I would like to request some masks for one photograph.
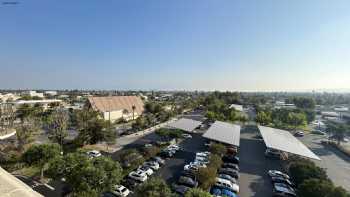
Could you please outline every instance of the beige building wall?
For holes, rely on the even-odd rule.
[[[121,118],[123,118],[128,121],[131,120],[132,120],[133,116],[132,112],[128,113],[129,114],[125,114],[124,115],[123,110],[116,110],[118,111],[104,112],[103,111],[103,116],[104,120],[110,120],[112,122],[119,120]],[[135,115],[135,119],[139,116],[135,111],[134,117]]]

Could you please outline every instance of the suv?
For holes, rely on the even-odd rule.
[[[99,151],[95,150],[90,150],[92,151],[88,151],[87,154],[90,158],[94,158],[102,156],[102,155]]]
[[[269,176],[272,177],[282,177],[288,179],[290,179],[290,177],[286,174],[280,171],[276,170],[269,170],[268,173]]]
[[[131,174],[130,172],[128,176],[133,179],[143,182],[147,180],[147,178],[148,178],[146,173],[145,172],[141,170],[136,170],[138,171],[132,171]]]
[[[295,197],[297,196],[294,190],[286,185],[281,183],[275,183],[273,187],[273,194],[274,196],[287,197]]]
[[[189,177],[185,176],[181,176],[178,181],[178,184],[193,188],[198,186],[198,182],[195,180]]]
[[[291,187],[295,187],[295,184],[293,183],[288,179],[281,177],[271,177],[271,181],[274,183],[282,183],[287,185]]]
[[[215,187],[216,186],[223,188],[228,189],[234,192],[239,193],[239,186],[237,184],[233,184],[233,183],[225,179],[217,178],[216,179]]]

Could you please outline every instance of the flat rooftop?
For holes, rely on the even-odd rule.
[[[174,122],[168,124],[167,126],[174,128],[183,130],[189,132],[194,132],[192,131],[202,123],[199,121],[194,120],[190,119],[182,118]]]
[[[204,137],[208,139],[223,143],[232,145],[237,146],[239,146],[240,140],[240,129],[241,129],[240,125],[233,124],[225,122],[219,121],[215,121],[203,136]]]
[[[258,126],[258,127],[266,145],[269,148],[274,149],[293,154],[317,160],[322,160],[315,154],[295,137],[288,131],[269,127],[262,126]]]

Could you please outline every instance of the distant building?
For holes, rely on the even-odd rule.
[[[113,122],[120,119],[131,120],[133,119],[133,114],[135,119],[141,115],[143,113],[144,109],[144,104],[141,98],[137,96],[107,96],[105,97],[88,97],[88,107],[90,107],[95,110],[101,113],[101,115],[105,120],[109,120]]]
[[[277,109],[285,108],[290,109],[294,109],[296,108],[294,104],[286,103],[284,102],[286,101],[276,101],[275,104],[274,108],[275,107]]]
[[[349,111],[349,108],[347,107],[336,107],[335,106],[334,111],[341,112],[345,112]]]
[[[3,102],[14,101],[20,98],[18,95],[10,93],[5,94],[1,94],[0,92],[0,100]]]
[[[57,95],[57,91],[45,91],[44,94],[48,96],[56,96]]]
[[[22,94],[25,95],[33,97],[37,97],[44,98],[44,94],[43,93],[39,93],[35,91],[27,91]]]
[[[63,100],[55,99],[45,99],[43,100],[20,100],[12,102],[15,106],[23,105],[24,104],[33,105],[38,104],[42,105],[45,110],[49,107],[49,104],[54,103],[61,103],[62,101]]]
[[[229,107],[231,110],[232,108],[235,109],[237,111],[243,112],[243,105],[233,104],[232,103]]]

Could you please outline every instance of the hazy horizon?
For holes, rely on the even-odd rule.
[[[248,91],[263,92],[279,91],[286,92],[323,91],[350,92],[350,68],[349,64],[350,40],[350,13],[348,9],[350,2],[341,0],[330,3],[326,0],[296,1],[228,1],[193,0],[165,1],[160,0],[144,1],[45,1],[21,1],[17,4],[0,4],[0,43],[0,89],[81,89],[158,90]]]

